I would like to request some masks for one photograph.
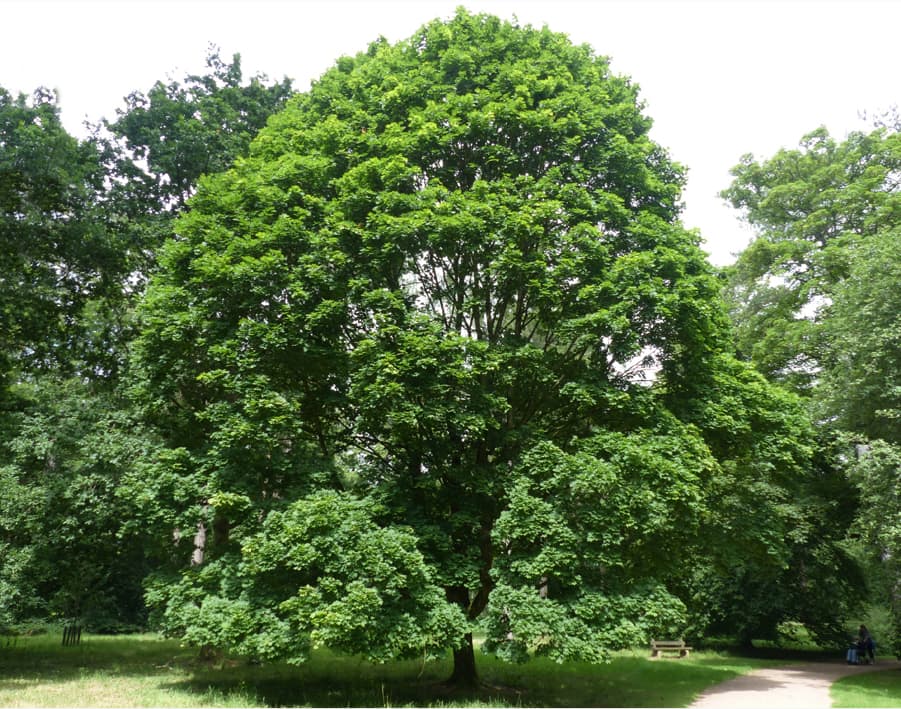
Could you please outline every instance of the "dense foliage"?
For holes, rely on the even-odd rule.
[[[107,275],[117,270],[121,255],[116,243],[110,239],[99,216],[96,199],[104,179],[99,153],[91,144],[77,141],[62,127],[55,96],[39,89],[30,100],[24,96],[14,97],[0,87],[0,334],[0,378],[8,378],[12,368],[38,371],[50,368],[74,369],[87,353],[83,344],[92,319],[84,313],[97,298],[110,295],[115,286]]]
[[[822,127],[803,138],[798,150],[782,150],[767,160],[758,161],[748,154],[733,170],[734,182],[722,195],[741,211],[758,234],[730,270],[729,286],[738,350],[769,377],[802,390],[812,387],[828,344],[823,341],[819,326],[837,287],[847,276],[858,245],[897,226],[900,193],[898,179],[901,162],[901,132],[884,125],[868,133],[856,132],[839,142]]]
[[[0,419],[3,435],[0,445],[0,607],[0,627],[11,626],[24,619],[80,619],[93,629],[106,631],[141,628],[147,620],[142,597],[142,582],[154,565],[141,529],[123,529],[123,521],[134,514],[125,483],[127,471],[139,478],[143,463],[155,453],[155,444],[131,413],[110,394],[74,380],[55,381],[45,376],[38,385],[19,385],[16,392],[20,401],[16,411]]]
[[[729,295],[739,351],[769,378],[791,384],[809,396],[810,408],[821,429],[820,452],[834,451],[832,467],[847,468],[848,480],[860,496],[860,510],[847,519],[848,542],[857,555],[870,560],[872,598],[891,607],[896,629],[901,628],[901,605],[898,601],[898,570],[892,561],[897,553],[890,531],[899,506],[894,493],[898,478],[897,451],[901,405],[901,353],[899,217],[901,202],[901,125],[896,112],[880,119],[870,133],[856,132],[839,142],[822,129],[805,136],[799,150],[783,151],[759,163],[748,155],[734,171],[735,181],[723,194],[744,212],[759,234],[729,272]],[[859,595],[868,597],[862,580],[855,583]]]
[[[380,39],[356,57],[343,57],[304,94],[292,96],[290,81],[243,80],[238,55],[228,64],[212,49],[205,74],[131,93],[115,120],[102,120],[84,142],[65,133],[53,96],[13,97],[0,89],[0,628],[35,618],[79,618],[95,629],[116,630],[147,623],[209,650],[226,649],[259,660],[303,661],[320,645],[377,660],[454,652],[454,681],[476,681],[472,631],[485,634],[484,649],[506,659],[603,660],[611,650],[662,637],[727,633],[745,640],[774,636],[785,622],[801,622],[824,643],[840,636],[866,585],[853,558],[866,543],[885,561],[887,599],[895,604],[898,375],[897,127],[887,124],[839,143],[820,130],[767,162],[745,157],[727,194],[761,233],[726,275],[728,310],[716,274],[679,218],[683,172],[654,141],[635,84],[611,72],[607,60],[561,35],[462,11],[393,46]],[[860,525],[858,502],[887,512]]]
[[[862,513],[857,522],[857,531],[868,546],[868,550],[882,568],[874,572],[875,590],[884,596],[880,599],[889,607],[893,636],[886,639],[886,649],[890,648],[897,656],[901,656],[901,573],[901,499],[899,481],[901,474],[901,447],[878,440],[860,451],[850,472],[860,488]]]
[[[711,512],[701,536],[707,542],[688,577],[694,622],[711,632],[735,636],[749,644],[753,638],[777,639],[779,626],[786,621],[802,622],[822,642],[843,641],[842,621],[859,607],[860,572],[843,544],[847,529],[852,525],[856,509],[855,490],[844,477],[838,458],[842,450],[833,445],[814,427],[801,398],[768,382],[748,364],[727,355],[719,358],[711,386],[688,415],[701,431],[720,468],[708,485]]]
[[[131,94],[118,121],[81,142],[63,129],[55,97],[40,89],[31,98],[0,92],[0,411],[0,628],[30,620],[79,618],[91,628],[109,630],[142,626],[146,621],[142,581],[171,552],[165,540],[151,536],[158,529],[134,523],[149,513],[142,469],[157,457],[157,449],[123,390],[122,374],[133,329],[132,310],[155,263],[155,253],[178,210],[171,203],[172,166],[185,158],[157,152],[161,144],[187,143],[179,131],[208,135],[192,148],[190,163],[196,165],[203,150],[211,157],[204,163],[217,170],[245,151],[251,135],[282,102],[290,83],[266,86],[259,76],[243,87],[238,56],[228,66],[212,51],[207,61],[213,74],[154,87],[145,101],[140,93]],[[186,196],[200,172],[194,171],[178,183]]]
[[[160,211],[176,210],[184,205],[202,175],[219,172],[229,167],[236,157],[245,154],[251,140],[273,114],[282,107],[292,92],[289,78],[270,85],[266,76],[257,75],[244,82],[239,55],[233,56],[230,63],[223,61],[216,47],[210,47],[206,61],[208,73],[204,75],[189,75],[182,81],[157,82],[146,93],[137,90],[126,97],[124,108],[118,110],[116,121],[103,120],[97,131],[100,136],[113,139],[110,157],[115,161],[109,166],[125,179],[120,187],[128,192],[133,201],[139,196]]]
[[[896,444],[901,442],[901,293],[901,226],[895,226],[856,244],[850,259],[848,276],[834,290],[832,304],[823,323],[828,351],[824,355],[820,395],[824,415],[836,417],[836,424],[843,429]]]
[[[144,329],[136,345],[141,399],[172,446],[172,466],[159,465],[160,489],[179,477],[182,493],[166,496],[182,525],[203,530],[203,567],[167,584],[162,578],[156,595],[172,633],[200,633],[252,654],[260,636],[294,658],[318,637],[334,636],[343,649],[366,652],[378,647],[371,638],[347,644],[330,630],[331,581],[296,579],[308,619],[291,650],[278,641],[280,631],[231,623],[229,613],[205,613],[195,577],[224,605],[263,619],[277,598],[283,613],[294,603],[274,579],[252,574],[254,548],[275,533],[262,522],[325,490],[365,502],[381,535],[407,528],[432,581],[443,588],[447,603],[489,632],[486,647],[513,659],[534,651],[555,657],[599,659],[610,649],[685,630],[691,587],[683,568],[712,554],[756,563],[741,569],[776,579],[794,555],[808,553],[813,574],[829,575],[816,550],[834,550],[835,535],[797,513],[817,514],[793,496],[811,487],[816,474],[810,429],[799,404],[787,401],[775,412],[765,410],[783,394],[767,391],[755,408],[727,408],[718,388],[762,388],[722,363],[727,336],[716,282],[692,235],[677,222],[681,172],[647,136],[649,126],[630,81],[611,75],[605,60],[557,35],[462,12],[449,22],[435,22],[397,46],[378,41],[364,54],[344,59],[271,121],[232,170],[204,180],[164,254],[143,308]],[[474,679],[474,657],[466,630],[455,642],[455,680]],[[740,579],[735,562],[706,564],[717,578]],[[796,604],[767,616],[773,625],[798,609]],[[701,534],[732,530],[727,542]],[[424,612],[408,595],[406,613]],[[328,577],[350,589],[354,577]],[[191,557],[191,541],[186,539],[181,564]],[[748,520],[749,504],[764,516]]]

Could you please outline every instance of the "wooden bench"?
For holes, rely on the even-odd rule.
[[[686,645],[684,640],[652,640],[650,645],[652,658],[664,657],[664,653],[678,654],[678,657],[688,657],[692,648]]]
[[[76,622],[67,622],[63,628],[63,633],[62,646],[76,646],[80,644],[81,640],[81,634],[82,630],[81,625]]]

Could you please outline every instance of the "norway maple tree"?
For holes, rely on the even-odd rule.
[[[682,171],[652,139],[635,84],[611,73],[607,60],[557,34],[460,11],[449,21],[435,21],[397,45],[378,40],[357,57],[345,57],[274,118],[230,171],[204,179],[165,250],[142,310],[143,331],[135,347],[136,392],[170,444],[146,484],[148,519],[165,538],[179,528],[181,572],[156,577],[151,595],[170,631],[260,656],[302,659],[309,647],[324,644],[378,658],[453,646],[457,682],[475,680],[472,623],[487,617],[490,647],[510,657],[531,649],[558,657],[602,657],[604,650],[677,628],[686,610],[665,585],[691,543],[704,507],[704,484],[716,467],[698,431],[667,411],[667,401],[691,399],[709,377],[710,362],[724,341],[717,286],[694,235],[678,223]]]

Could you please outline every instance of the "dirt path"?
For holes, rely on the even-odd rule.
[[[691,705],[689,709],[740,709],[745,707],[757,709],[829,709],[832,705],[829,690],[830,684],[841,677],[867,672],[900,668],[900,662],[886,660],[873,665],[848,665],[844,663],[812,663],[756,670],[708,689]]]

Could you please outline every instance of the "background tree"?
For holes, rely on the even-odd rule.
[[[93,631],[111,631],[140,628],[146,621],[142,583],[154,563],[140,528],[122,526],[134,514],[131,501],[121,493],[125,471],[137,471],[154,455],[155,443],[123,405],[102,389],[85,387],[79,380],[54,381],[43,376],[38,384],[18,385],[20,410],[1,419],[4,434],[0,448],[0,562],[0,626],[11,626],[31,620],[77,618]]]
[[[901,226],[879,232],[856,247],[852,253],[849,274],[833,292],[833,302],[826,312],[823,324],[828,351],[823,358],[823,372],[819,395],[823,415],[835,418],[835,426],[872,439],[881,439],[894,444],[901,444],[901,290]]]
[[[749,359],[769,378],[787,383],[801,392],[810,388],[820,365],[824,346],[817,324],[822,320],[822,307],[830,302],[836,285],[848,275],[852,252],[862,242],[897,223],[899,196],[898,174],[901,169],[901,134],[891,127],[880,127],[869,133],[856,132],[839,142],[822,127],[804,137],[798,150],[781,150],[772,158],[758,162],[748,154],[732,172],[736,180],[723,194],[757,231],[756,237],[728,271],[730,298],[739,354]]]
[[[211,49],[207,59],[210,75],[186,77],[185,82],[157,83],[147,94],[132,92],[115,122],[104,121],[90,140],[79,141],[63,129],[55,96],[41,89],[30,99],[0,90],[0,328],[4,373],[15,364],[36,370],[78,371],[84,375],[111,377],[122,364],[124,343],[131,335],[128,312],[155,258],[154,254],[175,215],[203,172],[222,170],[246,151],[251,138],[292,92],[289,79],[271,86],[259,75],[243,86],[239,54],[228,65]]]
[[[133,331],[132,310],[154,265],[155,251],[203,170],[220,170],[246,151],[250,138],[291,91],[288,79],[272,87],[260,76],[243,85],[238,55],[228,65],[212,50],[208,57],[209,75],[188,77],[185,82],[157,83],[148,94],[131,93],[116,122],[104,122],[87,141],[71,137],[61,125],[55,97],[40,89],[30,100],[0,91],[0,361],[0,428],[4,432],[0,453],[0,492],[6,502],[0,510],[0,587],[3,593],[0,624],[9,625],[48,615],[80,616],[93,629],[109,629],[145,622],[142,577],[172,551],[166,544],[150,545],[147,530],[131,520],[153,517],[141,480],[144,458],[153,447],[123,394],[120,377]],[[138,517],[130,501],[146,503]]]
[[[450,22],[434,22],[397,46],[376,41],[365,54],[345,58],[269,123],[234,170],[204,181],[164,252],[143,310],[144,331],[136,347],[140,394],[168,439],[193,495],[175,502],[175,513],[207,529],[203,561],[223,577],[249,561],[260,520],[322,487],[344,490],[377,503],[379,526],[412,529],[430,574],[450,603],[474,622],[488,606],[498,548],[495,527],[520,476],[531,477],[528,451],[542,445],[602,462],[626,442],[613,434],[654,427],[639,363],[656,363],[671,395],[693,395],[724,337],[715,281],[694,236],[677,223],[682,173],[652,141],[632,83],[610,73],[607,62],[562,36],[460,11]],[[649,475],[657,520],[700,515],[704,451],[686,443],[687,468]],[[619,623],[659,587],[638,584],[640,572],[621,577],[633,598],[597,621]],[[455,650],[455,680],[468,683],[476,679],[471,639],[466,636]],[[516,587],[570,588],[572,583],[536,566]],[[555,643],[566,644],[565,619],[577,606],[558,604]],[[671,499],[660,486],[667,475],[676,475],[684,492]],[[594,518],[595,534],[611,533],[624,521]],[[645,436],[649,460],[661,462],[659,438]],[[298,597],[315,598],[315,578],[296,590]],[[184,607],[177,586],[165,602]],[[215,504],[238,495],[241,506]]]
[[[245,154],[251,141],[273,113],[281,109],[292,94],[292,81],[287,78],[272,84],[265,75],[257,74],[244,83],[240,54],[234,54],[229,63],[221,59],[218,48],[210,45],[206,59],[207,74],[188,75],[181,81],[157,82],[147,92],[135,91],[125,97],[125,107],[118,110],[115,121],[104,120],[96,127],[99,134],[108,131],[119,143],[115,145],[115,167],[129,183],[123,186],[154,206],[150,211],[179,210],[193,193],[200,176],[226,170],[237,157]]]
[[[873,599],[891,612],[893,638],[883,637],[884,645],[901,654],[901,569],[898,564],[899,519],[901,507],[897,492],[901,458],[901,434],[898,427],[901,414],[901,260],[901,232],[897,228],[877,234],[855,249],[849,275],[838,287],[823,326],[829,346],[820,387],[817,392],[820,415],[849,433],[846,454],[854,462],[848,474],[860,491],[860,509],[850,534],[861,545],[861,555],[870,562]]]
[[[839,143],[821,129],[804,138],[800,150],[786,151],[759,163],[747,156],[734,171],[735,182],[723,195],[743,210],[760,233],[729,272],[729,294],[741,352],[770,378],[787,382],[810,395],[810,405],[820,428],[818,454],[828,470],[845,469],[862,449],[849,444],[883,439],[896,444],[899,388],[898,309],[898,218],[901,195],[901,141],[897,111],[878,118],[871,133],[853,133]],[[891,521],[898,504],[884,483],[890,454],[863,458],[848,470],[848,480],[856,489],[861,506],[840,487],[832,487],[834,509],[841,509],[849,533],[846,546],[870,562],[874,599],[881,601],[879,587],[886,586],[885,599],[897,610],[897,570],[892,566]],[[856,583],[865,597],[863,579]]]
[[[120,302],[104,301],[106,333],[102,343],[110,353],[106,369],[118,369],[124,363],[126,343],[134,336],[131,312],[155,266],[158,248],[172,231],[172,224],[203,174],[222,171],[247,152],[250,141],[273,113],[279,111],[292,92],[290,78],[271,84],[265,75],[256,75],[245,81],[238,53],[228,62],[221,59],[217,48],[210,46],[206,60],[207,74],[186,76],[182,80],[158,81],[147,92],[135,91],[127,96],[114,121],[103,119],[93,127],[91,142],[101,153],[106,179],[101,215],[108,233],[115,235],[119,257],[125,262],[119,272]]]
[[[753,639],[776,639],[783,622],[801,623],[824,645],[844,641],[844,621],[861,610],[863,581],[860,569],[844,543],[857,511],[857,496],[838,459],[846,451],[813,425],[804,400],[767,381],[748,364],[724,354],[718,361],[712,385],[687,416],[697,425],[722,469],[708,488],[710,512],[700,537],[704,541],[694,562],[689,587],[684,590],[694,622],[709,632],[736,637],[749,646]]]
[[[116,411],[106,409],[112,401],[88,380],[111,376],[104,340],[106,304],[118,301],[125,260],[114,235],[107,228],[100,204],[105,185],[100,153],[92,143],[71,137],[61,125],[55,97],[39,89],[30,100],[0,91],[0,333],[0,375],[3,384],[0,393],[0,495],[4,501],[0,514],[0,584],[3,590],[0,624],[8,625],[52,612],[72,616],[83,612],[95,626],[140,620],[140,576],[147,571],[139,563],[127,571],[134,550],[115,540],[121,518],[116,517],[114,460],[134,461],[113,448]],[[105,446],[97,427],[110,426]]]
[[[55,96],[41,89],[29,99],[22,95],[14,97],[0,87],[0,334],[0,374],[8,378],[12,368],[40,371],[50,368],[75,369],[85,358],[85,331],[90,329],[83,314],[91,302],[110,293],[116,286],[109,276],[117,270],[121,256],[98,215],[96,206],[104,175],[99,154],[90,143],[80,141],[68,134],[61,124]]]
[[[901,657],[901,570],[899,566],[901,534],[901,504],[898,481],[901,474],[901,447],[877,440],[865,447],[858,447],[850,473],[860,490],[862,512],[859,516],[854,531],[865,545],[866,556],[871,560],[874,580],[873,587],[875,599],[889,609],[892,635],[883,639],[882,646],[893,651],[895,655]]]

